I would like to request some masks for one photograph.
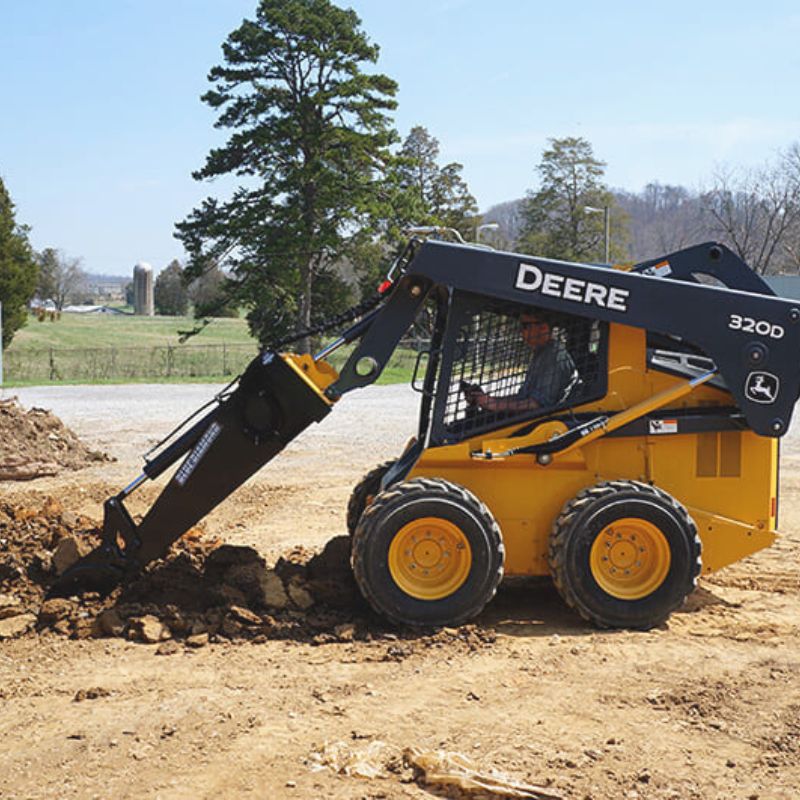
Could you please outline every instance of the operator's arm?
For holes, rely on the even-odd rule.
[[[539,401],[533,397],[527,398],[513,397],[495,397],[480,391],[473,395],[475,405],[486,411],[495,412],[518,412],[538,409],[542,406]]]

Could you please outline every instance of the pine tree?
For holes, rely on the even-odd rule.
[[[398,173],[401,185],[408,190],[415,203],[411,210],[417,213],[417,218],[412,221],[418,224],[434,224],[457,229],[466,239],[473,239],[478,209],[477,204],[461,174],[463,166],[455,161],[440,168],[438,161],[440,149],[438,140],[423,126],[414,126],[404,141],[398,158]]]
[[[540,188],[528,195],[522,210],[522,229],[520,247],[533,254],[573,261],[602,261],[604,254],[604,215],[595,213],[589,209],[609,208],[613,224],[611,240],[612,255],[621,255],[620,238],[624,236],[621,210],[614,208],[614,197],[602,181],[606,164],[595,157],[590,143],[582,138],[568,137],[560,139],[550,139],[550,148],[544,152],[537,170],[540,180]]]
[[[233,131],[225,145],[212,150],[195,177],[202,180],[232,173],[243,182],[228,201],[209,198],[176,228],[190,258],[187,270],[191,278],[216,265],[231,275],[237,302],[249,308],[248,318],[253,331],[263,343],[310,324],[314,318],[318,276],[331,274],[332,266],[343,257],[374,212],[381,173],[390,157],[388,149],[395,136],[386,113],[395,107],[396,83],[384,75],[364,73],[361,66],[377,62],[378,49],[361,30],[359,16],[326,0],[260,0],[254,20],[246,20],[223,43],[224,64],[213,68],[208,78],[214,86],[202,99],[220,114],[215,126]]]
[[[11,342],[16,331],[27,321],[27,305],[35,293],[38,276],[38,267],[27,237],[27,229],[15,222],[14,206],[1,178],[0,181],[0,303],[2,303],[2,347],[7,347]]]

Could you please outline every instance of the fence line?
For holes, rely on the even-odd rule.
[[[5,354],[5,366],[6,380],[12,382],[106,381],[112,380],[183,378],[226,378],[239,373],[256,354],[256,344],[223,344],[202,345],[170,345],[142,347],[64,348],[51,347],[17,352],[9,349]]]
[[[256,344],[175,345],[87,348],[66,348],[52,347],[19,351],[9,350],[5,351],[5,378],[7,382],[31,383],[86,382],[194,378],[227,379],[242,372],[257,352]],[[392,357],[391,363],[412,368],[419,350],[427,349],[430,343],[417,337],[404,340]],[[340,368],[353,348],[350,344],[338,351],[329,359],[334,367]]]

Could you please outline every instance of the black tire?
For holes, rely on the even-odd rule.
[[[406,482],[401,482],[378,494],[362,515],[353,538],[352,561],[356,581],[364,597],[377,612],[396,624],[415,626],[456,626],[476,616],[493,597],[502,578],[505,552],[499,527],[487,507],[466,489],[445,480],[419,478]],[[427,600],[411,594],[399,585],[390,568],[390,549],[396,536],[402,536],[419,521],[422,530],[429,519],[445,526],[450,526],[462,540],[457,549],[465,551],[468,544],[469,562],[464,561],[462,582],[442,597]],[[449,560],[451,554],[443,548],[441,554]],[[437,565],[431,569],[446,569]]]
[[[381,488],[381,482],[388,469],[394,465],[395,460],[389,460],[375,467],[364,475],[352,490],[347,507],[347,527],[349,535],[353,535],[364,510]]]
[[[602,628],[628,628],[646,630],[660,624],[681,605],[696,586],[701,567],[701,543],[694,523],[684,507],[667,493],[655,487],[635,481],[620,480],[607,482],[585,489],[565,505],[555,523],[550,539],[549,564],[556,587],[566,603],[587,620]],[[650,578],[658,585],[638,584],[647,594],[626,598],[623,583],[610,585],[612,593],[599,584],[606,582],[607,570],[624,572],[624,567],[592,565],[592,549],[597,541],[596,559],[609,562],[602,547],[628,547],[626,558],[637,558],[638,545],[646,542],[628,542],[611,528],[614,522],[632,518],[641,521],[645,531],[655,528],[660,536],[654,537],[669,554],[669,559],[658,555],[658,547],[642,547],[644,562],[626,562],[634,573],[644,564],[657,573]],[[619,581],[629,580],[620,575]]]

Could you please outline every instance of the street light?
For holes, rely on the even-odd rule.
[[[609,248],[610,246],[610,210],[608,205],[600,208],[585,205],[584,210],[589,213],[602,213],[604,216],[604,263],[609,264],[610,260]]]
[[[489,222],[491,223],[486,223],[476,226],[476,232],[475,239],[476,243],[480,243],[480,235],[481,231],[486,230],[496,230],[500,228],[499,223],[495,222]]]

